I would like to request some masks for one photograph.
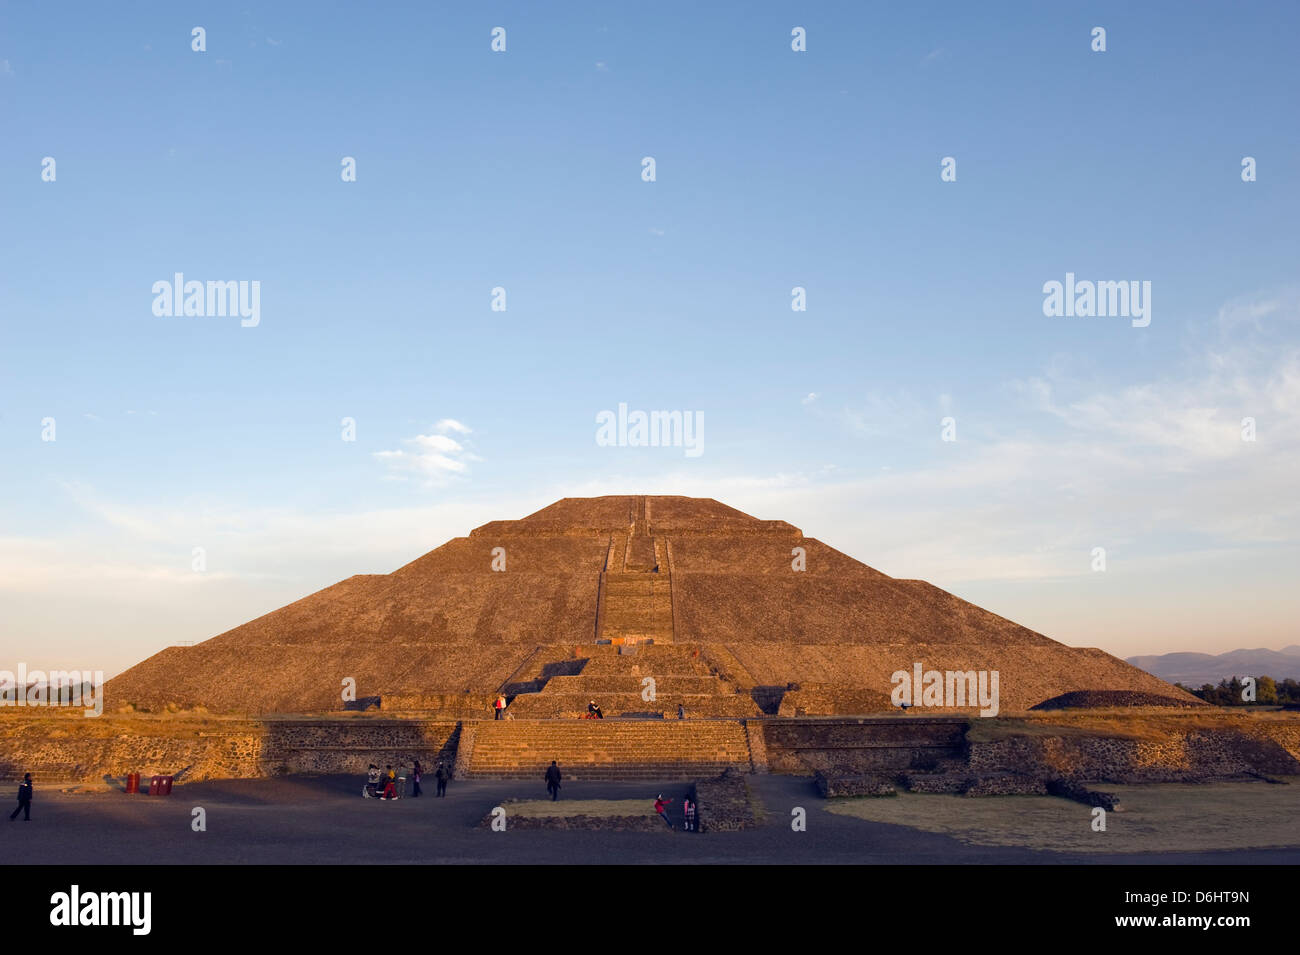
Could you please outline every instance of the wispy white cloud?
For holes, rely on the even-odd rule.
[[[448,418],[439,420],[433,428],[440,434],[445,434],[452,432],[463,434],[467,434],[471,433],[471,429],[462,423],[454,419]]]
[[[402,441],[406,448],[374,452],[374,457],[388,466],[390,477],[399,479],[414,476],[422,480],[426,486],[441,486],[451,479],[468,473],[470,463],[481,459],[461,442],[449,436],[453,433],[463,436],[471,433],[471,428],[456,420],[448,418],[439,420],[434,426],[433,433],[417,435]]]

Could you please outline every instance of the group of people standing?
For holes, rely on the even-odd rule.
[[[367,785],[372,788],[376,798],[393,799],[398,798],[398,783],[408,778],[405,769],[395,770],[390,764],[382,772],[376,764],[371,763],[369,767]],[[451,777],[451,770],[440,760],[435,768],[436,793],[437,797],[445,797],[447,785]],[[419,760],[415,758],[409,778],[412,783],[411,797],[419,797],[422,793],[423,768]]]

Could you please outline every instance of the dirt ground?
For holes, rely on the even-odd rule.
[[[1255,788],[1215,793],[1216,786],[1142,788],[1152,799],[1125,791],[1133,823],[1110,813],[1112,838],[1099,851],[1091,841],[1088,807],[1062,800],[1047,800],[1069,827],[1084,826],[1086,840],[1050,850],[1042,829],[1024,823],[1025,797],[967,798],[928,796],[856,801],[871,818],[856,818],[847,808],[819,798],[808,778],[757,775],[751,787],[766,811],[762,827],[739,832],[694,834],[663,829],[640,832],[526,830],[495,832],[477,826],[480,820],[504,799],[545,799],[542,783],[481,780],[452,782],[445,800],[430,795],[391,802],[361,799],[361,780],[348,777],[289,777],[270,780],[224,780],[178,786],[171,797],[128,796],[116,791],[73,793],[37,790],[32,822],[0,820],[6,857],[15,862],[76,864],[457,863],[463,864],[556,863],[644,864],[661,862],[826,864],[1137,863],[1300,864],[1300,833],[1284,848],[1251,848],[1250,833],[1264,823],[1296,819],[1295,803],[1271,803],[1300,791],[1300,785],[1232,784]],[[571,783],[564,786],[560,804],[583,800],[630,800],[650,814],[657,791],[673,797],[676,814],[686,782],[666,780],[649,783]],[[1226,838],[1197,841],[1190,829],[1217,825],[1231,829]],[[1209,799],[1197,823],[1171,817],[1199,800]],[[192,830],[195,808],[203,808],[207,831]],[[801,808],[806,815],[806,831],[793,831],[791,823]],[[1187,790],[1187,796],[1164,795],[1163,791]],[[1210,844],[1232,847],[1212,852]]]

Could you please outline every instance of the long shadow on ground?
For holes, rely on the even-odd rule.
[[[587,863],[606,864],[672,863],[833,864],[1108,864],[1123,863],[1292,864],[1300,862],[1300,849],[1137,855],[1072,855],[1012,847],[971,846],[945,835],[830,814],[808,779],[782,776],[752,776],[752,786],[767,811],[763,826],[748,831],[694,834],[664,829],[644,832],[520,829],[495,832],[477,826],[484,815],[507,798],[546,798],[543,782],[480,780],[452,782],[446,799],[434,798],[431,784],[423,796],[390,802],[361,799],[361,778],[339,776],[209,781],[178,786],[170,797],[128,796],[120,792],[86,794],[42,793],[33,806],[33,823],[7,825],[7,846],[16,858],[70,864],[132,863],[177,864]],[[689,782],[665,780],[658,783],[566,782],[560,800],[644,798],[649,815],[656,792],[665,792],[677,808]],[[807,831],[791,831],[791,809],[807,809]],[[204,809],[207,831],[193,832],[194,808]]]

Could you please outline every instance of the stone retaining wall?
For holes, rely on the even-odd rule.
[[[964,720],[911,718],[858,719],[774,719],[749,721],[762,728],[766,761],[770,772],[797,775],[810,775],[818,771],[832,775],[845,776],[914,769],[929,769],[946,760],[961,759],[964,754],[966,724]]]
[[[69,719],[0,720],[0,779],[18,779],[27,771],[45,783],[84,782],[123,778],[128,772],[175,775],[185,781],[218,778],[252,778],[291,773],[314,774],[364,773],[370,762],[395,765],[417,758],[430,768],[440,759],[452,763],[456,754],[458,723],[409,720],[221,720],[181,719],[172,724],[157,724],[156,731],[140,720],[116,721],[108,716],[92,721]]]
[[[1017,771],[1047,778],[1064,777],[1122,783],[1187,782],[1254,774],[1300,775],[1300,725],[1262,722],[1247,727],[1173,732],[1159,741],[1091,736],[1026,736],[970,744],[969,767],[976,772]]]
[[[178,774],[183,780],[301,774],[363,773],[370,762],[396,765],[418,757],[430,770],[440,760],[466,771],[473,757],[485,776],[500,773],[488,750],[537,738],[538,759],[573,736],[593,733],[585,758],[566,751],[572,769],[603,760],[615,775],[641,761],[656,773],[698,772],[709,761],[786,774],[839,776],[958,773],[981,777],[1011,773],[1045,779],[1065,778],[1126,783],[1195,781],[1255,774],[1300,776],[1300,719],[1229,720],[1221,727],[1180,728],[1176,722],[1144,727],[1144,739],[1050,724],[1033,726],[1033,732],[986,741],[966,740],[968,722],[958,719],[898,718],[701,720],[591,723],[587,721],[470,721],[379,718],[359,715],[349,718],[221,719],[189,714],[165,719],[110,715],[90,720],[69,716],[5,716],[0,716],[0,780],[14,780],[29,770],[46,783],[120,778],[128,772]],[[475,726],[481,737],[475,754]]]

